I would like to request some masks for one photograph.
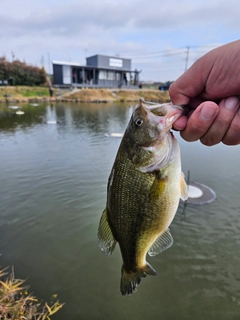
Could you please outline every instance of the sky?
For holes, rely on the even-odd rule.
[[[58,60],[86,64],[86,57],[99,54],[131,59],[132,63],[132,70],[141,70],[140,81],[173,81],[205,53],[219,46],[238,39],[240,35],[240,25],[239,20],[240,4],[239,0],[167,0],[70,0],[66,1],[52,0],[0,0],[0,56],[5,56],[10,61],[18,59],[32,65],[44,66],[47,72],[52,72],[52,60]]]

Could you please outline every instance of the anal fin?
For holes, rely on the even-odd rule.
[[[164,251],[172,246],[173,242],[173,238],[171,234],[169,229],[167,229],[158,237],[148,251],[149,256],[154,256]]]
[[[99,225],[98,230],[98,241],[99,247],[101,250],[105,255],[109,255],[112,254],[117,242],[114,238],[110,227],[108,221],[107,217],[107,213],[106,209],[105,209],[102,214]]]

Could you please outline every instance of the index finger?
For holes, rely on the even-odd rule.
[[[213,102],[209,101],[208,101],[199,105],[196,110],[195,109],[189,118],[186,126],[184,130],[182,130],[180,134],[181,134],[182,138],[186,140],[187,141],[196,141],[202,137],[209,129],[217,116],[219,112],[219,108],[217,104]]]

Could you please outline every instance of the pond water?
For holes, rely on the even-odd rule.
[[[26,279],[32,293],[47,302],[53,294],[57,294],[60,301],[66,304],[53,318],[61,320],[100,319],[136,319],[140,320],[203,319],[239,319],[240,307],[240,172],[239,167],[240,147],[230,147],[219,145],[209,148],[197,143],[187,143],[176,134],[181,147],[183,170],[186,176],[190,170],[190,179],[208,186],[216,192],[216,201],[203,205],[188,205],[183,214],[183,204],[180,204],[177,214],[171,226],[174,244],[170,249],[155,257],[147,259],[158,272],[158,276],[144,279],[135,294],[130,297],[122,297],[119,290],[121,262],[119,248],[115,250],[112,256],[106,257],[99,250],[96,237],[99,219],[105,206],[107,180],[120,142],[119,138],[106,138],[105,133],[123,133],[133,110],[128,105],[112,104],[67,104],[60,103],[55,105],[21,105],[25,114],[19,115],[15,114],[16,110],[0,104],[0,267],[14,266],[16,277]]]

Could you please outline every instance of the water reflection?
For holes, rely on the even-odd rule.
[[[14,265],[16,277],[27,278],[33,292],[47,301],[53,293],[58,293],[60,301],[66,302],[65,307],[57,314],[56,319],[167,319],[239,319],[240,292],[239,288],[240,210],[239,192],[240,184],[239,157],[239,147],[217,146],[210,149],[197,143],[189,144],[180,139],[183,168],[185,175],[190,169],[191,179],[210,186],[217,193],[217,198],[213,203],[202,206],[188,206],[184,216],[182,203],[171,227],[174,243],[171,249],[154,258],[148,260],[158,272],[158,276],[144,278],[138,292],[129,298],[122,298],[119,291],[121,261],[119,249],[110,257],[103,256],[97,246],[96,231],[101,213],[105,205],[107,180],[120,140],[116,138],[106,138],[104,133],[123,132],[133,110],[126,105],[96,104],[60,104],[54,105],[44,104],[37,106],[22,104],[23,115],[17,115],[6,106],[0,105],[0,162],[1,166],[0,189],[0,266]],[[57,124],[46,124],[54,120]]]
[[[75,104],[75,105],[59,103],[56,108],[56,105],[41,104],[37,106],[30,104],[21,104],[21,109],[26,113],[23,115],[17,115],[16,110],[8,108],[6,105],[0,105],[0,131],[12,131],[12,129],[32,127],[37,124],[43,124],[49,121],[55,120],[61,123],[61,127],[68,126],[79,128],[89,128],[89,130],[96,133],[101,132],[103,128],[108,128],[109,130],[121,128],[126,122],[126,116],[130,115],[132,111],[132,107],[126,105],[119,108],[119,105],[99,104],[92,104],[84,105]]]

